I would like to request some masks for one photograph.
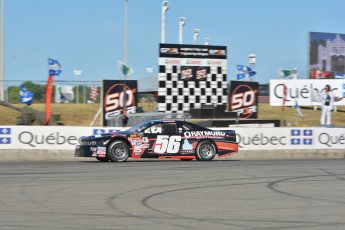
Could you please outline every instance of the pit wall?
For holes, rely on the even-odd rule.
[[[289,159],[318,158],[345,158],[345,128],[298,127],[268,128],[253,128],[238,127],[234,128],[216,128],[221,130],[232,129],[236,130],[239,147],[239,153],[232,155],[230,159]],[[77,160],[73,156],[75,147],[82,136],[94,135],[124,129],[120,127],[105,128],[103,127],[47,126],[0,126],[0,160]]]

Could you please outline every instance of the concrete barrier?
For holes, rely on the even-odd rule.
[[[345,128],[298,127],[270,128],[263,128],[227,127],[218,129],[235,129],[237,136],[237,140],[239,143],[239,153],[233,155],[230,159],[240,160],[249,159],[292,159],[315,158],[345,158]],[[27,126],[0,126],[0,160],[79,160],[88,158],[74,158],[74,150],[81,137],[85,136],[98,134],[123,129],[119,127],[80,127],[58,126],[54,127],[38,126],[29,127]]]

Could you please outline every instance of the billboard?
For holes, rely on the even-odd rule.
[[[284,92],[284,83],[287,87],[286,94],[286,101],[285,106],[294,106],[296,101],[297,101],[300,106],[309,106],[320,105],[319,99],[321,91],[323,90],[326,84],[329,84],[333,93],[335,97],[345,97],[345,80],[336,79],[326,80],[313,80],[309,79],[301,80],[303,79],[296,80],[291,79],[287,80],[270,80],[270,106],[282,106],[283,102]],[[345,100],[341,100],[336,102],[335,101],[335,105],[345,105]]]
[[[344,79],[345,69],[345,34],[333,33],[309,32],[309,78],[324,78],[333,79],[339,77]]]
[[[197,45],[175,44],[160,44],[159,49],[159,67],[158,110],[161,112],[181,113],[188,112],[192,109],[200,109],[202,105],[223,105],[227,103],[227,50],[226,46]]]
[[[258,82],[236,81],[230,81],[229,94],[229,110],[232,112],[237,112],[238,117],[246,119],[250,118],[257,119],[258,113],[258,90],[259,86]]]
[[[125,80],[127,81],[119,80],[103,80],[103,126],[107,126],[107,121],[112,119],[120,115],[123,108],[126,107],[127,114],[136,113],[137,103],[137,80]]]

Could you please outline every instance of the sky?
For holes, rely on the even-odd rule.
[[[165,43],[179,43],[179,33],[178,26],[180,17],[186,17],[186,24],[183,29],[183,44],[193,44],[193,28],[201,29],[197,44],[204,44],[206,38],[210,38],[212,45],[227,46],[228,56],[228,80],[236,80],[236,64],[248,65],[248,54],[256,54],[256,80],[260,83],[268,83],[270,79],[277,79],[277,68],[297,68],[301,79],[307,78],[308,46],[308,32],[345,33],[345,0],[169,0],[169,9],[166,13],[165,36]],[[100,81],[104,79],[122,79],[119,73],[117,62],[124,59],[124,31],[125,19],[124,12],[125,0],[5,0],[5,81],[45,81],[48,79],[47,58],[54,58],[62,64],[63,73],[55,80],[76,81]],[[128,65],[134,69],[134,74],[129,78],[138,80],[148,76],[145,68],[153,68],[153,75],[158,76],[158,48],[161,41],[161,22],[162,0],[128,0]],[[76,69],[83,71],[79,77],[73,73]],[[6,82],[5,85],[12,84],[12,82]]]

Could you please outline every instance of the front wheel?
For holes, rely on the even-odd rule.
[[[118,140],[114,141],[108,146],[107,151],[107,157],[113,162],[122,162],[127,160],[129,156],[129,147],[127,143],[121,140]]]
[[[196,152],[196,159],[200,161],[211,161],[215,156],[217,151],[215,146],[211,141],[205,140],[203,141],[202,141],[197,145]]]

